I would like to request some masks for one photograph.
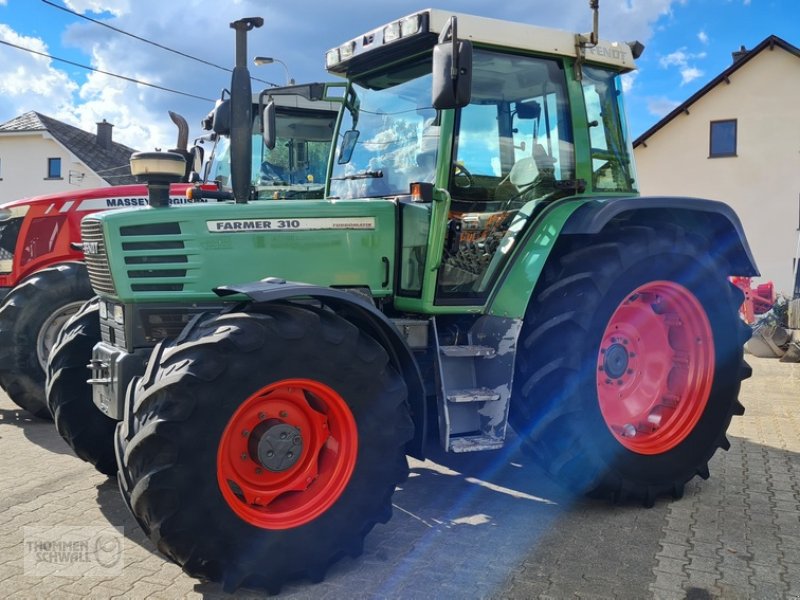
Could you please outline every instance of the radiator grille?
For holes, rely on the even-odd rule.
[[[84,252],[85,260],[89,277],[93,290],[97,293],[103,293],[115,296],[116,291],[109,267],[101,222],[97,220],[87,218],[82,221],[81,230],[82,241],[86,250],[91,248],[92,252]]]

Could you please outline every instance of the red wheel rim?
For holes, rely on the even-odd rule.
[[[356,463],[358,434],[354,417],[344,399],[328,386],[316,381],[304,379],[288,379],[264,387],[244,401],[230,419],[221,437],[217,457],[217,475],[219,487],[226,502],[239,517],[252,525],[267,529],[286,529],[300,526],[313,520],[329,509],[341,495],[350,479]]]
[[[675,282],[653,281],[637,288],[622,301],[611,317],[603,334],[599,353],[596,384],[600,409],[604,420],[614,436],[625,448],[637,453],[650,455],[663,453],[673,448],[689,435],[704,412],[711,390],[715,363],[712,330],[702,303],[687,289]]]

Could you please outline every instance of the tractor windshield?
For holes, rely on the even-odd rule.
[[[431,105],[431,74],[430,57],[404,66],[368,76],[352,82],[345,99],[345,108],[339,130],[330,187],[330,196],[336,198],[360,198],[408,194],[411,182],[434,182],[434,177],[439,136],[435,110]]]
[[[280,108],[276,112],[276,143],[273,150],[269,150],[264,144],[257,118],[251,139],[252,147],[252,185],[257,190],[259,199],[300,198],[322,198],[332,135],[337,114],[333,111]],[[230,187],[230,140],[226,137],[219,140],[210,165],[208,180],[219,181],[223,187]]]

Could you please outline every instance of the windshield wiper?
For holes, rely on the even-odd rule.
[[[357,173],[346,175],[339,177],[331,177],[332,180],[354,180],[374,178],[381,178],[384,176],[382,170],[372,171],[367,170]]]

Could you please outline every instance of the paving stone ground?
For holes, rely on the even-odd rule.
[[[428,599],[432,598],[543,599],[787,599],[800,600],[800,364],[783,364],[773,360],[750,359],[755,374],[742,387],[746,416],[735,418],[730,431],[731,450],[718,453],[711,463],[711,479],[691,481],[681,501],[661,500],[651,509],[570,498],[514,450],[476,456],[446,456],[435,452],[426,462],[412,461],[412,475],[395,494],[393,520],[374,529],[367,539],[363,557],[343,560],[332,568],[323,584],[300,582],[284,588],[281,598],[345,598]],[[0,596],[16,598],[229,598],[218,586],[193,580],[159,554],[126,511],[115,484],[72,455],[50,423],[32,420],[0,393]],[[33,574],[25,569],[25,526],[58,533],[61,526],[110,526],[121,528],[121,573],[111,576],[99,566],[81,577]],[[257,591],[239,590],[236,597],[261,597]]]

